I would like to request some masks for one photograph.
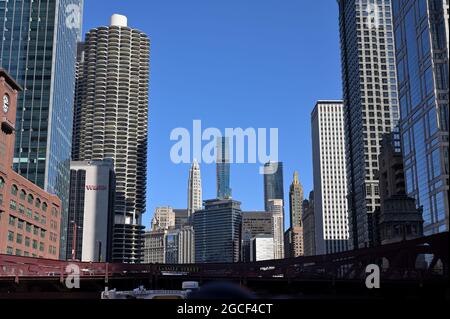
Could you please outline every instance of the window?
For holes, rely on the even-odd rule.
[[[38,243],[37,240],[33,240],[32,248],[35,249],[39,248],[38,247]]]
[[[39,249],[42,253],[44,250],[44,244],[45,243],[41,242],[39,244]]]
[[[36,208],[40,208],[41,204],[41,202],[39,198],[37,198],[35,202],[35,206]]]
[[[8,231],[8,241],[13,242],[14,240],[14,233],[12,231]]]
[[[11,226],[15,226],[16,221],[16,217],[10,215],[9,218],[9,225]]]
[[[23,240],[23,236],[21,234],[17,234],[16,240],[17,244],[22,244]]]
[[[33,234],[37,236],[39,233],[39,228],[35,226],[34,226],[33,230]]]
[[[21,200],[25,200],[26,194],[27,193],[23,190],[21,190],[20,193],[20,198]]]
[[[10,202],[10,209],[15,211],[17,209],[17,205],[16,201],[12,200]]]
[[[44,202],[42,205],[42,209],[45,213],[47,210],[48,205]]]
[[[28,196],[28,200],[27,200],[29,204],[32,204],[34,200],[33,196],[30,194]]]
[[[26,230],[29,234],[31,231],[31,226],[33,226],[29,223],[26,223]]]
[[[23,229],[24,221],[19,219],[18,222],[18,226],[17,224],[18,229]]]
[[[18,187],[16,185],[12,185],[11,190],[11,194],[15,196],[17,195],[18,191]]]
[[[27,237],[25,239],[25,245],[26,247],[30,247],[30,239],[31,238]]]
[[[3,189],[5,184],[5,180],[1,177],[0,178],[0,189]]]

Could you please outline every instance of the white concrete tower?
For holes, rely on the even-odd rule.
[[[189,172],[188,189],[188,216],[192,216],[195,211],[202,209],[202,188],[201,175],[200,168],[198,163],[195,159],[191,167]]]
[[[150,41],[147,35],[140,31],[129,27],[126,17],[116,14],[111,17],[111,25],[94,28],[86,34],[84,46],[79,46],[84,52],[78,54],[79,59],[77,85],[77,97],[75,105],[75,122],[73,159],[79,161],[103,160],[111,157],[114,161],[116,180],[116,190],[114,208],[114,225],[112,255],[112,262],[138,263],[143,261],[143,236],[142,215],[146,209],[146,190],[149,82],[149,59]]]
[[[344,117],[344,107],[342,101],[318,101],[313,111],[311,119],[313,147],[314,195],[315,239],[316,254],[328,254],[347,250],[349,237],[349,226],[347,198],[347,188],[345,146]]]

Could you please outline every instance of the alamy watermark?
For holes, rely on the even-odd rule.
[[[177,142],[172,147],[170,153],[170,157],[173,163],[177,164],[184,163],[191,163],[195,159],[200,163],[211,164],[217,162],[218,154],[217,150],[218,140],[223,137],[227,138],[226,162],[240,164],[244,163],[251,164],[261,163],[260,174],[273,173],[273,164],[270,173],[263,165],[269,162],[274,163],[278,162],[278,128],[248,128],[244,129],[240,128],[226,128],[224,134],[217,128],[208,127],[203,130],[201,120],[193,120],[192,132],[188,129],[179,127],[172,130],[169,140]]]
[[[380,287],[380,267],[375,264],[371,264],[366,267],[366,273],[367,275],[365,283],[367,288],[370,289],[379,289]]]
[[[366,8],[367,18],[367,25],[368,29],[377,29],[379,28],[381,24],[380,15],[381,11],[380,10],[380,6],[377,4],[368,3]]]
[[[66,288],[71,289],[79,289],[80,287],[80,276],[81,272],[79,266],[75,264],[68,264],[65,269],[67,276],[65,280],[65,284]]]
[[[67,28],[70,29],[77,29],[77,30],[81,29],[81,18],[82,20],[81,13],[81,9],[79,5],[75,4],[71,3],[73,4],[68,4],[65,9],[66,17],[65,23]]]

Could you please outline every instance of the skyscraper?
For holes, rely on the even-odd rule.
[[[449,97],[448,1],[438,0],[431,1],[425,0],[409,0],[407,1],[394,1],[393,10],[398,76],[399,97],[401,121],[400,129],[403,151],[405,176],[406,180],[406,193],[411,197],[415,198],[417,206],[423,208],[424,234],[429,235],[449,230],[449,202],[448,198],[449,186],[449,113],[448,109]]]
[[[189,171],[188,190],[188,216],[192,216],[195,211],[202,209],[202,184],[201,179],[200,168],[198,163],[195,159]]]
[[[344,131],[344,107],[341,101],[318,101],[311,115],[312,138],[313,152],[314,192],[315,240],[315,252],[319,255],[344,251],[348,249],[349,230],[348,225],[347,190],[346,167]]]
[[[232,191],[230,187],[230,161],[229,138],[227,137],[219,137],[217,140],[217,161],[216,165],[217,173],[217,199],[230,199],[232,196]]]
[[[269,212],[271,213],[273,220],[272,227],[273,225],[273,230],[272,235],[273,233],[274,251],[274,259],[284,259],[284,207],[283,200],[279,199],[270,199],[268,203]]]
[[[149,50],[150,42],[148,36],[142,32],[127,26],[127,18],[120,15],[112,15],[110,26],[101,27],[90,30],[86,35],[83,54],[77,55],[85,60],[78,66],[83,70],[78,72],[77,87],[77,103],[75,107],[76,127],[74,145],[79,145],[79,149],[74,149],[73,160],[101,160],[105,158],[114,158],[116,179],[115,210],[112,256],[113,262],[139,263],[143,258],[143,227],[141,221],[146,205],[147,136],[149,75]]]
[[[290,221],[291,227],[297,226],[302,227],[302,204],[304,199],[303,188],[299,180],[299,175],[297,171],[293,173],[294,175],[293,181],[290,187],[289,197],[290,201]]]
[[[308,200],[305,199],[303,203],[303,228],[304,250],[304,256],[311,256],[315,255],[315,228],[314,205],[314,191],[311,191]]]
[[[284,201],[284,192],[283,169],[283,162],[267,162],[264,167],[264,192],[265,210],[268,211],[269,205],[269,201],[275,199],[280,199]]]
[[[215,199],[213,200],[208,200],[204,202],[204,209],[196,212],[193,216],[194,235],[195,237],[195,263],[231,263],[240,261],[242,214],[240,207],[241,203],[233,200],[225,200]]]
[[[83,0],[48,0],[44,1],[20,0],[0,1],[0,33],[2,37],[0,44],[0,64],[24,89],[18,96],[16,138],[14,160],[14,168],[18,173],[45,190],[58,196],[62,202],[60,258],[66,258],[67,219],[70,176],[70,164],[72,133],[72,114],[75,83],[75,68],[77,43],[81,38],[81,21]]]
[[[347,172],[350,238],[350,248],[366,247],[373,245],[373,236],[372,221],[373,213],[380,204],[378,180],[376,178],[378,167],[377,161],[382,134],[390,132],[397,123],[399,115],[395,61],[395,51],[392,19],[391,0],[368,1],[364,0],[339,0],[339,17],[344,107],[344,116],[346,140],[346,160]]]
[[[304,251],[303,238],[303,222],[302,224],[303,207],[302,207],[304,196],[303,192],[303,188],[299,180],[299,176],[297,170],[294,174],[293,182],[290,187],[289,197],[290,215],[290,227],[285,236],[285,247],[286,257],[297,257],[303,255]]]

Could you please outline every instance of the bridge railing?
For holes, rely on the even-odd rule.
[[[367,265],[376,264],[382,268],[382,278],[397,280],[418,280],[448,277],[448,232],[435,235],[388,245],[321,256],[310,256],[279,260],[273,260],[250,263],[239,263],[227,264],[223,263],[203,264],[170,265],[166,264],[126,264],[104,263],[88,263],[63,261],[4,255],[0,255],[0,280],[13,278],[17,281],[21,277],[53,277],[61,279],[72,271],[70,265],[76,265],[82,278],[93,278],[102,277],[106,278],[137,276],[169,276],[174,275],[203,278],[258,278],[262,279],[277,278],[283,278],[291,280],[321,280],[335,279],[347,280],[364,278]],[[418,261],[425,262],[426,266],[418,267]]]

